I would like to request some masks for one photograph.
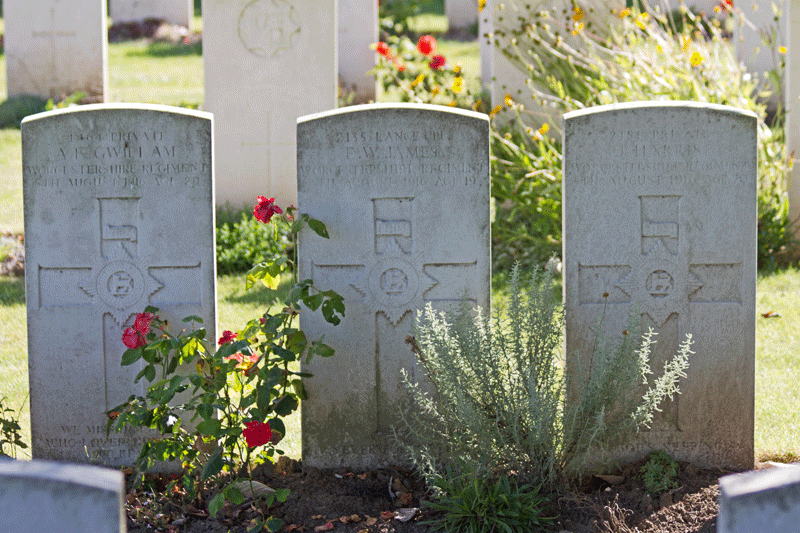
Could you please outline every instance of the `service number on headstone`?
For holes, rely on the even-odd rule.
[[[140,365],[121,367],[122,332],[148,304],[160,308],[160,316],[177,325],[187,315],[201,315],[212,339],[215,327],[215,269],[211,114],[167,107],[119,104],[86,106],[29,116],[22,124],[23,177],[32,443],[33,457],[80,462],[95,461],[108,466],[132,465],[141,448],[141,435],[132,429],[106,437],[106,410],[120,404],[132,394],[142,394],[144,379],[133,385]]]
[[[634,436],[616,453],[621,459],[636,459],[653,449],[663,449],[676,458],[701,465],[743,469],[753,466],[756,229],[757,225],[757,185],[756,116],[750,112],[724,106],[686,102],[641,102],[597,107],[565,114],[563,203],[566,328],[566,355],[571,375],[588,368],[600,317],[604,335],[620,337],[631,314],[638,316],[643,329],[651,327],[659,334],[650,367],[659,376],[667,359],[673,356],[686,333],[692,333],[694,354],[675,401],[662,404],[651,429]]]
[[[303,368],[315,376],[306,380],[307,399],[302,406],[303,463],[318,466],[371,467],[390,459],[389,433],[404,395],[400,369],[406,369],[415,380],[424,378],[406,341],[418,312],[428,302],[443,310],[465,298],[487,310],[490,302],[490,255],[488,117],[481,114],[436,106],[389,104],[359,106],[301,118],[298,122],[298,209],[327,224],[330,240],[305,231],[300,236],[300,279],[311,278],[318,288],[335,290],[345,297],[345,318],[334,328],[310,313],[300,313],[301,325],[309,339],[324,338],[337,352],[331,359],[317,358]]]

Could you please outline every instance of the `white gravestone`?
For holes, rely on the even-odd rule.
[[[468,28],[477,22],[478,6],[478,0],[445,0],[445,14],[448,20],[450,30]]]
[[[720,479],[719,514],[717,521],[717,533],[762,533],[767,532],[800,533],[800,465],[780,465],[766,470],[727,475]]]
[[[229,202],[236,207],[255,204],[258,195],[275,198],[280,205],[296,203],[296,119],[300,116],[335,108],[337,104],[337,22],[336,2],[324,0],[203,0],[204,34],[203,46],[205,89],[205,109],[215,115],[216,177],[217,183],[216,200],[219,205]]]
[[[6,33],[4,39],[8,89],[8,97],[30,94],[57,100],[77,92],[82,92],[89,96],[103,97],[107,92],[107,56],[106,0],[26,0],[6,2],[3,8]]]
[[[339,24],[338,28],[339,42],[339,75],[340,81],[348,91],[355,92],[355,103],[364,103],[375,100],[376,92],[376,81],[375,76],[366,74],[376,66],[376,54],[372,47],[378,40],[378,4],[373,0],[339,0]]]
[[[788,43],[787,61],[784,84],[786,91],[784,98],[786,109],[786,122],[785,126],[786,142],[786,154],[794,154],[794,162],[787,188],[789,207],[789,216],[791,221],[800,221],[800,159],[800,116],[800,0],[791,0],[789,6],[787,39]],[[795,236],[800,237],[800,223],[796,223],[794,230]]]
[[[150,18],[162,19],[170,23],[182,26],[191,29],[193,21],[194,13],[192,0],[110,0],[110,16],[115,23],[123,22],[140,21]]]
[[[140,364],[121,367],[122,333],[149,304],[160,308],[159,315],[177,325],[188,314],[202,317],[210,338],[215,338],[215,266],[211,114],[157,105],[100,104],[39,114],[22,121],[23,183],[26,253],[26,298],[27,302],[32,446],[33,457],[78,462],[96,460],[106,466],[132,465],[141,448],[143,434],[129,427],[124,433],[104,434],[108,418],[103,413],[126,400],[130,394],[143,394],[146,378],[134,383]]]
[[[0,530],[4,533],[41,533],[48,532],[71,533],[123,533],[127,532],[123,496],[125,489],[123,472],[94,466],[66,464],[36,460],[32,461],[0,461]]]
[[[603,333],[619,338],[631,314],[636,312],[644,330],[651,326],[659,334],[650,367],[660,376],[665,360],[675,354],[686,333],[692,333],[694,354],[674,402],[663,404],[650,430],[639,433],[615,454],[622,460],[635,460],[654,449],[664,449],[674,457],[703,466],[746,469],[753,466],[756,229],[757,223],[757,182],[756,117],[751,112],[730,107],[692,102],[639,102],[597,107],[564,115],[563,242],[567,364],[573,376],[582,368],[587,370],[599,319],[604,314]]]
[[[324,239],[304,230],[299,243],[299,271],[301,279],[311,278],[319,289],[334,289],[345,298],[345,318],[334,328],[308,312],[301,312],[301,326],[309,339],[323,338],[337,353],[329,359],[316,358],[302,369],[315,375],[304,384],[309,395],[302,408],[303,462],[309,466],[367,468],[390,460],[390,427],[397,422],[398,407],[405,396],[400,371],[405,368],[414,378],[424,378],[405,339],[412,331],[416,313],[429,302],[441,310],[460,303],[463,297],[488,310],[490,302],[490,257],[488,116],[440,106],[403,104],[379,104],[353,107],[302,118],[298,122],[298,209],[326,223],[331,239]]]

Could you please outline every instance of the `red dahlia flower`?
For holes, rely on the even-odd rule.
[[[437,43],[434,37],[430,35],[425,35],[420,37],[417,47],[418,51],[424,55],[428,55],[435,51]]]
[[[128,327],[123,333],[122,340],[126,347],[130,349],[134,349],[138,347],[146,345],[146,341],[142,335],[138,331],[131,327]]]
[[[383,56],[389,58],[391,55],[391,51],[388,45],[384,42],[381,41],[376,44],[376,51]]]
[[[223,335],[219,338],[218,343],[221,347],[221,345],[229,343],[236,339],[237,335],[237,334],[232,332],[228,330],[224,330],[226,331],[223,331]]]

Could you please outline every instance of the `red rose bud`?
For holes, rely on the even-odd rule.
[[[218,343],[220,346],[231,342],[236,339],[237,335],[237,334],[227,330],[225,330],[224,332],[223,330],[223,335],[219,338]]]
[[[122,340],[126,347],[130,349],[134,349],[141,346],[145,346],[146,342],[143,336],[133,328],[129,326],[123,333]]]
[[[253,421],[245,424],[245,428],[243,432],[247,446],[251,448],[269,443],[272,436],[272,433],[269,424],[262,423],[258,421]]]
[[[429,63],[429,67],[434,70],[437,70],[444,66],[446,62],[445,57],[441,55],[434,55]]]
[[[435,51],[437,43],[434,37],[430,35],[425,35],[420,37],[417,47],[418,51],[424,55],[428,55]]]
[[[281,214],[284,212],[281,208],[274,204],[275,198],[268,198],[261,196],[257,196],[258,203],[254,209],[254,215],[256,219],[264,223],[269,223],[274,214]]]

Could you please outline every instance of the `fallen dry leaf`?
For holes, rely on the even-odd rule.
[[[365,516],[365,525],[370,527],[376,524],[377,522],[377,518],[368,516]]]
[[[770,311],[766,313],[762,313],[763,318],[775,318],[783,316],[778,312],[772,311]]]
[[[417,508],[401,508],[394,514],[394,518],[402,522],[407,522],[413,518],[416,514],[418,510]]]
[[[392,519],[394,517],[394,513],[391,511],[382,511],[380,515],[381,519],[385,519],[384,520],[388,519]]]
[[[332,530],[334,526],[332,522],[327,522],[329,523],[315,527],[314,531],[317,532]]]

